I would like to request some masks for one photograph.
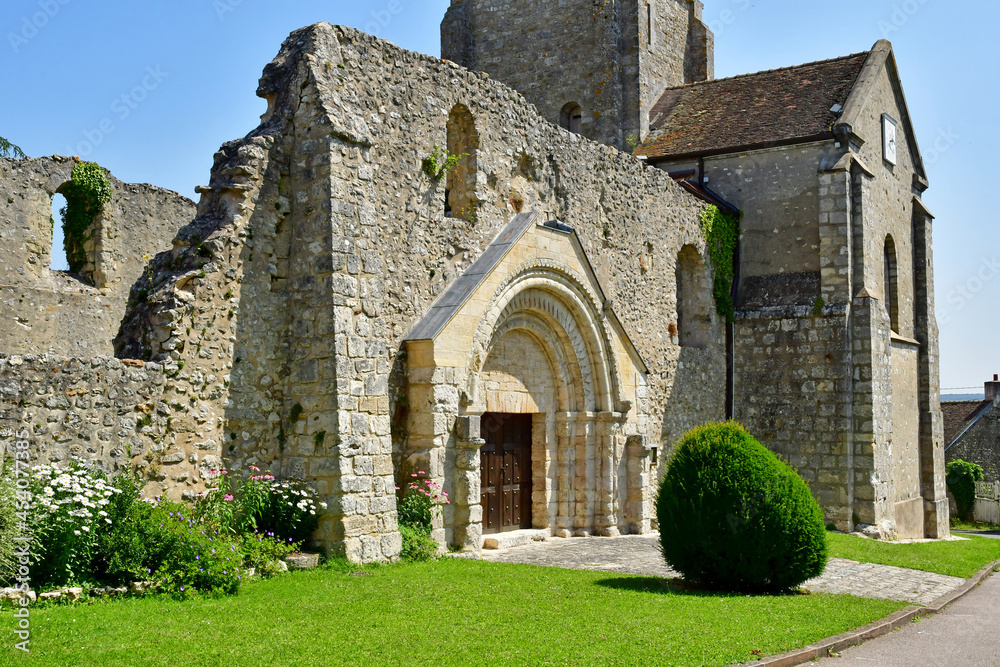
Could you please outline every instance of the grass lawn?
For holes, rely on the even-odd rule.
[[[1000,559],[1000,540],[964,535],[970,540],[903,544],[882,542],[834,532],[827,532],[829,556],[865,562],[908,568],[965,578],[971,577],[982,568]]]
[[[1000,529],[1000,526],[984,522],[970,521],[966,521],[952,517],[951,522],[951,528],[954,530],[968,530],[972,531],[983,530],[996,530]]]
[[[51,606],[31,612],[31,654],[12,658],[12,634],[0,653],[0,663],[35,665],[458,665],[725,665],[754,659],[754,650],[773,655],[871,622],[905,606],[901,603],[832,595],[747,596],[683,592],[666,588],[663,580],[606,573],[443,559],[432,563],[387,566],[360,572],[325,570],[298,573],[246,585],[238,597],[185,601],[134,599],[83,606]],[[0,625],[14,627],[11,611],[0,613]]]

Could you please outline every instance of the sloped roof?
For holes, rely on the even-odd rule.
[[[986,400],[972,401],[956,401],[942,402],[941,407],[943,415],[944,429],[944,445],[948,447],[971,425],[975,422],[992,401]]]
[[[654,129],[647,140],[635,153],[651,160],[723,153],[774,146],[833,137],[832,128],[840,114],[831,110],[836,104],[844,107],[871,52],[863,53],[792,67],[697,83],[666,90],[650,112],[650,122]]]

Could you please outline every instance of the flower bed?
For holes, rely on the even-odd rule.
[[[43,465],[33,468],[28,492],[14,490],[12,475],[0,477],[0,555],[12,552],[15,533],[3,527],[18,525],[31,540],[26,568],[32,590],[42,598],[76,598],[93,590],[103,594],[165,594],[182,599],[197,594],[236,594],[249,572],[268,577],[287,570],[281,559],[305,545],[318,522],[317,512],[325,507],[311,487],[294,480],[278,480],[252,466],[246,481],[237,484],[225,470],[212,471],[212,485],[193,505],[142,497],[142,480],[130,473],[123,473],[111,480],[94,463],[76,458],[66,466]],[[28,587],[24,568],[0,559],[0,586],[18,584],[0,597],[11,599]],[[18,508],[27,522],[18,523]],[[49,590],[60,594],[40,595]]]

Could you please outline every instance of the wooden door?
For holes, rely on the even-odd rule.
[[[481,451],[481,501],[483,513],[483,534],[495,533],[531,527],[531,451],[532,419],[530,414],[510,414],[488,413],[482,417],[482,432],[486,442]]]

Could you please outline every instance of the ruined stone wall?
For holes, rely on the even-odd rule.
[[[112,354],[112,342],[123,316],[129,288],[140,276],[149,258],[168,247],[178,230],[194,216],[193,203],[171,191],[148,185],[125,184],[108,174],[113,196],[90,228],[91,240],[84,246],[89,261],[79,276],[51,270],[53,229],[52,198],[68,184],[77,159],[56,156],[51,158],[0,159],[0,322],[1,352],[15,354],[51,353],[88,358]]]
[[[565,104],[574,102],[583,108],[583,136],[624,149],[627,137],[634,134],[641,139],[648,135],[649,111],[665,88],[711,77],[712,35],[701,21],[701,3],[696,0],[653,0],[649,3],[533,2],[526,0],[454,0],[442,25],[442,56],[467,68],[483,71],[521,92],[547,120],[557,124]]]
[[[705,250],[697,218],[702,206],[664,175],[613,149],[585,141],[542,120],[520,95],[480,74],[398,48],[349,29],[320,24],[293,33],[264,74],[259,92],[270,104],[261,126],[246,138],[223,146],[193,223],[180,232],[172,250],[155,258],[151,277],[136,285],[117,345],[118,355],[159,360],[170,375],[163,394],[196,401],[185,432],[170,439],[168,451],[187,455],[212,442],[237,471],[252,463],[313,480],[332,506],[319,531],[321,541],[359,561],[387,558],[398,552],[391,453],[405,442],[405,358],[397,353],[402,339],[440,293],[469,267],[516,211],[536,210],[575,226],[624,325],[652,370],[651,413],[662,422],[670,393],[683,396],[673,408],[695,423],[722,417],[724,376],[721,321],[714,319],[712,342],[700,359],[684,365],[692,384],[678,388],[680,351],[670,337],[669,324],[675,322],[674,261],[682,244]],[[445,215],[444,181],[424,174],[421,165],[437,146],[448,145],[448,117],[459,103],[470,109],[479,137],[471,183],[478,204],[462,218]]]

